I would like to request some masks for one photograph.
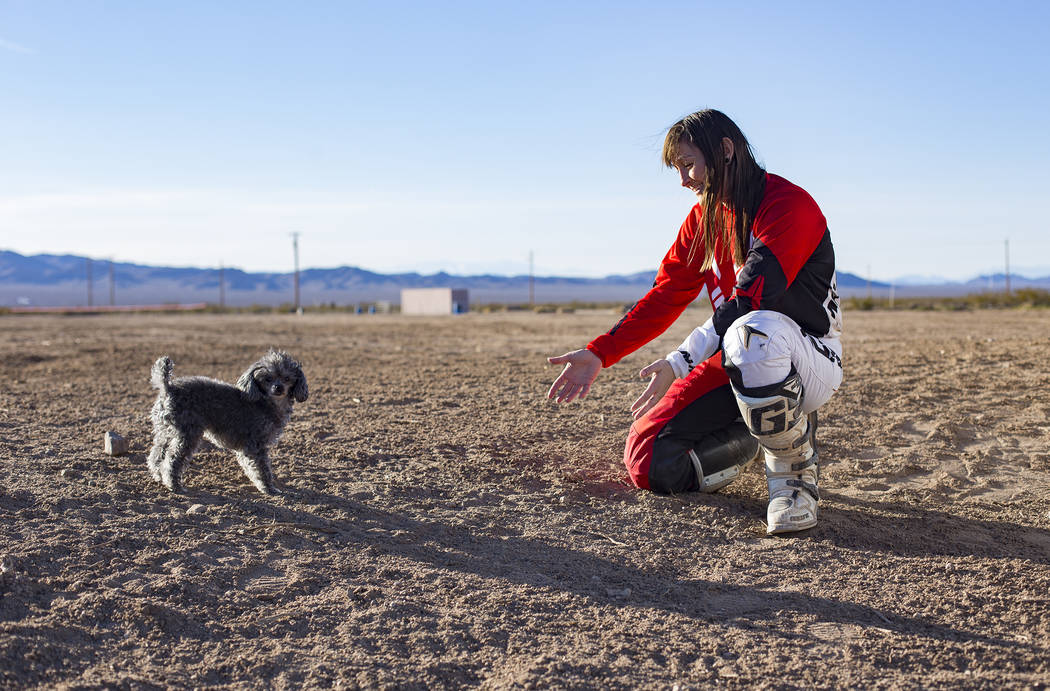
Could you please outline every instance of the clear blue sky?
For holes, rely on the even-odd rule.
[[[25,254],[66,252],[143,263],[289,271],[292,265],[291,232],[299,232],[302,267],[353,265],[376,270],[524,273],[533,250],[537,273],[593,276],[655,269],[693,201],[658,158],[664,128],[699,107],[719,107],[739,123],[768,169],[808,189],[828,217],[841,270],[888,280],[920,273],[958,279],[1002,269],[1009,237],[1012,269],[1050,273],[1050,196],[1044,164],[1050,154],[1050,2],[529,2],[195,2],[0,0],[0,247]]]

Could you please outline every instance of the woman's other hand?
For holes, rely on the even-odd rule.
[[[564,369],[548,390],[547,398],[555,398],[558,403],[573,401],[575,397],[585,398],[589,391],[592,384],[602,367],[602,361],[593,353],[585,348],[554,357],[549,357],[547,361],[553,364],[565,364]]]
[[[632,404],[631,409],[634,419],[639,419],[659,401],[666,393],[675,379],[675,375],[671,365],[665,358],[652,363],[640,371],[640,378],[650,377],[650,381],[646,389],[636,401]]]

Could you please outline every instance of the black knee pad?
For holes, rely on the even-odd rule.
[[[687,441],[680,438],[659,438],[654,442],[649,474],[650,490],[660,493],[679,493],[697,491],[714,492],[735,480],[746,466],[759,453],[759,444],[742,421],[738,420],[723,428],[715,430],[695,441]]]
[[[734,481],[751,461],[757,457],[760,448],[757,439],[752,435],[743,421],[736,421],[727,427],[712,433],[695,446],[690,456],[698,481],[700,491],[713,492],[718,490]]]

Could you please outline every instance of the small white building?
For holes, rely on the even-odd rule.
[[[440,315],[464,313],[469,311],[468,289],[436,288],[425,288],[423,289],[401,289],[401,313],[408,315]]]

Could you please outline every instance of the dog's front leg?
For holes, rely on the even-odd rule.
[[[270,461],[267,451],[263,450],[248,450],[237,452],[237,459],[242,469],[255,486],[264,494],[273,495],[281,493],[274,485]]]

